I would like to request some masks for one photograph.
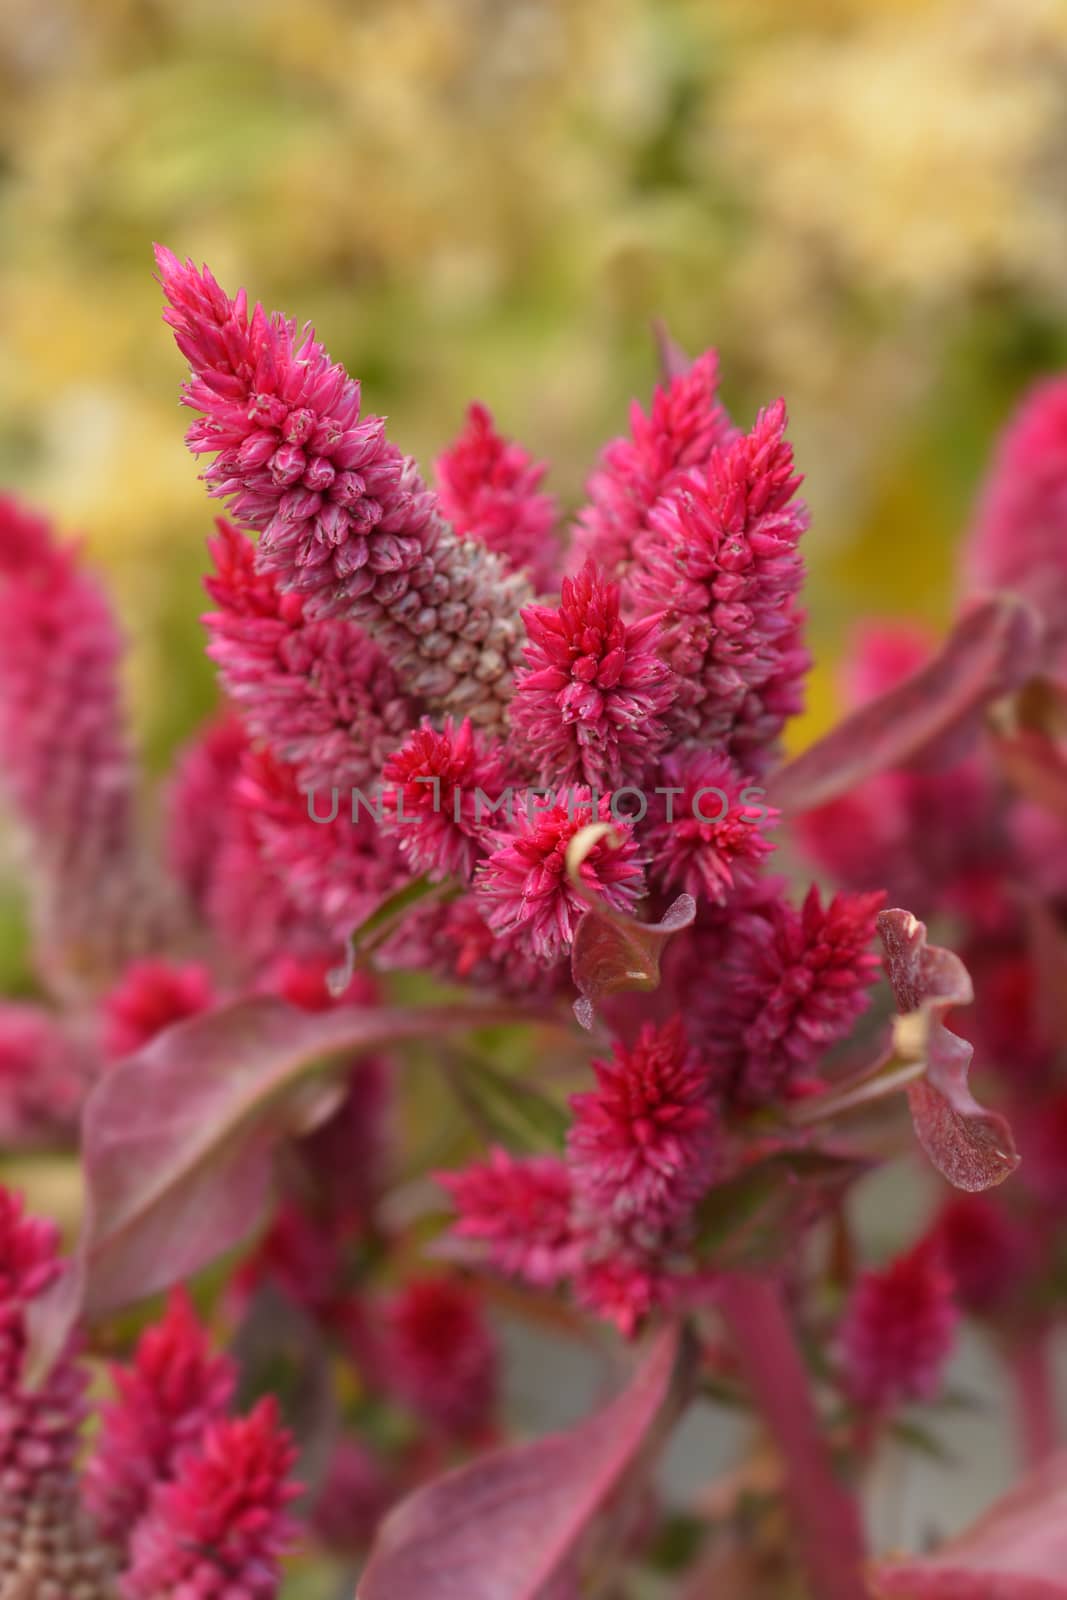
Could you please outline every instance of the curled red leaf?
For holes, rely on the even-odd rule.
[[[927,928],[905,909],[881,911],[876,922],[883,946],[886,973],[901,1014],[893,1030],[897,1055],[926,1069],[906,1087],[917,1138],[935,1167],[955,1186],[974,1193],[1004,1181],[1016,1169],[1019,1159],[1008,1122],[1001,1114],[984,1109],[972,1096],[967,1081],[974,1048],[945,1026],[945,1016],[953,1007],[973,1002],[973,989],[968,970],[952,951],[927,944]]]
[[[684,893],[673,902],[659,922],[649,925],[613,908],[593,896],[580,873],[581,864],[600,840],[614,841],[614,833],[609,823],[594,823],[576,833],[568,846],[566,864],[572,886],[591,909],[584,913],[577,926],[572,947],[572,976],[581,996],[574,1004],[575,1017],[584,1028],[591,1028],[597,1003],[621,990],[654,990],[659,984],[662,952],[669,939],[692,924],[696,914],[696,900]]]
[[[1035,614],[1023,601],[1011,596],[995,596],[972,607],[957,623],[939,652],[910,678],[848,716],[832,732],[779,770],[768,782],[768,799],[778,808],[796,814],[824,804],[876,774],[893,768],[954,759],[977,733],[985,706],[1021,686],[1037,669],[1041,629]]]

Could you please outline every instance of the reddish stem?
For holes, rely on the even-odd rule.
[[[1041,1327],[1023,1333],[1010,1349],[1008,1359],[1014,1388],[1019,1446],[1023,1467],[1036,1468],[1058,1448],[1060,1431],[1051,1357],[1049,1328]]]
[[[737,1356],[755,1402],[780,1451],[785,1471],[785,1494],[814,1600],[864,1600],[868,1593],[863,1577],[865,1538],[857,1501],[836,1477],[811,1394],[808,1371],[795,1342],[779,1288],[773,1281],[731,1274],[723,1280],[718,1303],[735,1342]]]

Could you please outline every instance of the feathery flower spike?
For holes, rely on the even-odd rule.
[[[619,585],[607,581],[590,561],[574,578],[564,578],[560,606],[531,605],[522,612],[530,640],[525,649],[526,665],[517,676],[511,715],[513,738],[545,784],[584,783],[604,789],[639,782],[670,737],[671,728],[665,714],[676,696],[675,676],[658,654],[659,621],[655,616],[627,626],[621,619]]]
[[[484,857],[493,808],[509,786],[508,754],[465,720],[457,726],[449,716],[439,732],[426,720],[408,736],[403,746],[387,759],[381,773],[386,786],[383,803],[384,821],[397,840],[401,854],[414,872],[428,872],[436,880],[450,876],[468,883],[478,861]]]
[[[376,776],[387,753],[396,747],[415,718],[415,705],[403,692],[383,652],[357,625],[340,617],[307,621],[301,595],[280,593],[274,574],[257,572],[252,543],[224,519],[219,519],[217,537],[208,543],[216,569],[204,582],[218,609],[203,618],[211,636],[207,652],[218,665],[224,689],[240,709],[251,736],[266,743],[279,759],[294,766],[301,789],[357,786]]]
[[[904,1402],[932,1398],[937,1391],[943,1368],[952,1350],[958,1317],[953,1298],[953,1284],[936,1244],[925,1241],[911,1251],[892,1260],[886,1268],[864,1272],[850,1295],[839,1332],[839,1354],[845,1383],[855,1402],[870,1411],[887,1411]]]
[[[552,1287],[572,1274],[581,1259],[581,1247],[572,1226],[571,1213],[573,1199],[571,1175],[566,1163],[552,1155],[516,1157],[499,1147],[492,1148],[487,1159],[458,1171],[437,1174],[438,1181],[450,1195],[458,1215],[450,1231],[456,1239],[475,1242],[485,1249],[487,1261],[500,1272],[539,1287]]]
[[[447,1277],[412,1279],[399,1292],[387,1310],[388,1339],[387,1344],[388,1383],[397,1396],[443,1432],[456,1438],[473,1438],[484,1433],[491,1423],[497,1391],[497,1352],[477,1294],[461,1282]]]
[[[123,1600],[232,1600],[275,1600],[280,1586],[280,1559],[294,1540],[295,1527],[286,1509],[300,1491],[289,1479],[297,1455],[288,1432],[280,1426],[276,1401],[268,1396],[246,1418],[222,1419],[209,1424],[198,1449],[182,1456],[174,1480],[155,1489],[148,1514],[137,1524],[131,1543],[131,1562],[120,1587]]]
[[[458,535],[472,538],[506,559],[513,568],[528,568],[536,592],[553,589],[560,552],[554,533],[559,510],[553,497],[539,491],[547,466],[534,460],[522,446],[499,435],[488,408],[476,402],[469,407],[465,425],[457,440],[435,461],[435,475],[441,508]]]
[[[760,801],[762,791],[748,782],[724,753],[712,750],[686,749],[670,752],[661,763],[657,787],[673,791],[664,797],[644,838],[651,856],[650,876],[667,891],[682,891],[715,905],[724,903],[733,892],[754,885],[766,856],[775,849],[763,831],[777,821],[779,812]]]
[[[661,1028],[646,1024],[631,1049],[617,1044],[611,1061],[594,1061],[597,1089],[572,1096],[574,1119],[568,1138],[568,1159],[578,1199],[592,1218],[603,1218],[653,1232],[673,1227],[687,1216],[715,1177],[718,1140],[709,1069],[691,1051],[681,1019],[675,1018]]]
[[[804,574],[797,546],[808,521],[806,507],[793,497],[801,479],[794,472],[792,449],[785,438],[786,408],[780,401],[761,414],[749,435],[739,435],[712,455],[705,469],[687,472],[650,512],[647,529],[635,540],[634,564],[624,587],[624,599],[641,615],[663,613],[662,651],[680,679],[679,728],[702,744],[725,742],[742,769],[759,774],[773,758],[784,721],[802,708],[802,683],[810,660],[802,643],[803,614],[796,604]]]
[[[156,1487],[172,1481],[184,1455],[199,1447],[208,1426],[224,1416],[235,1389],[236,1372],[229,1358],[213,1353],[186,1292],[179,1288],[171,1292],[164,1317],[142,1334],[129,1365],[112,1369],[116,1398],[101,1408],[101,1426],[82,1480],[85,1503],[103,1537],[124,1550],[135,1525],[147,1511]]]
[[[480,726],[502,728],[523,638],[519,610],[529,594],[527,581],[482,544],[458,536],[442,519],[413,462],[386,439],[381,418],[360,416],[360,386],[330,359],[309,328],[299,335],[293,322],[249,305],[243,289],[231,300],[210,275],[159,247],[156,257],[168,308],[164,313],[193,372],[183,391],[183,402],[203,415],[186,436],[191,452],[216,456],[204,475],[212,493],[228,502],[239,526],[261,533],[255,563],[275,575],[282,590],[301,593],[308,618],[345,617],[360,623],[386,651],[407,689],[435,709],[467,715]]]
[[[626,575],[635,541],[647,525],[648,513],[659,497],[668,491],[686,468],[703,466],[715,449],[731,440],[735,431],[718,398],[718,360],[716,352],[709,350],[664,386],[657,387],[647,417],[635,402],[630,409],[630,435],[615,439],[603,451],[600,462],[587,487],[589,503],[579,514],[571,549],[575,567],[590,558],[614,578]]]
[[[108,1056],[117,1059],[136,1051],[172,1024],[210,1009],[214,1003],[214,986],[209,968],[198,962],[176,963],[159,959],[146,958],[129,964],[117,985],[103,998],[103,1045]]]
[[[0,1144],[6,1150],[47,1146],[58,1138],[69,1139],[75,1135],[81,1106],[100,1064],[83,1039],[64,1027],[59,1018],[31,1003],[0,1002]]]

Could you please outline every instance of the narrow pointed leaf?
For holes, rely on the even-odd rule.
[[[329,1105],[330,1083],[313,1080],[328,1059],[491,1025],[520,1019],[514,1008],[459,1006],[402,1011],[345,1007],[309,1014],[270,996],[243,1000],[172,1027],[107,1074],[92,1092],[84,1111],[82,1149],[86,1189],[82,1237],[69,1271],[35,1305],[33,1336],[36,1371],[47,1368],[80,1315],[92,1318],[184,1279],[248,1236],[261,1217],[271,1184],[273,1151],[287,1135],[306,1131]]]
[[[903,1060],[925,1063],[925,1073],[906,1087],[917,1138],[936,1168],[956,1187],[975,1192],[1002,1182],[1016,1169],[1019,1159],[1008,1122],[1001,1114],[984,1109],[969,1092],[968,1079],[973,1047],[945,1026],[945,1016],[953,1007],[972,1003],[973,989],[967,969],[953,952],[927,943],[925,926],[906,910],[897,909],[880,912],[877,925],[884,949],[886,972],[900,1012],[894,1031],[896,1052]]]
[[[997,596],[976,605],[961,618],[936,656],[903,683],[846,717],[832,732],[779,770],[768,782],[768,799],[781,810],[796,814],[828,802],[875,774],[894,768],[956,758],[977,733],[985,706],[1020,687],[1035,672],[1039,653],[1039,624],[1031,609],[1015,597]]]
[[[357,1592],[357,1600],[542,1600],[550,1594],[578,1592],[582,1557],[591,1538],[602,1539],[603,1524],[654,1454],[686,1401],[692,1377],[692,1354],[678,1330],[670,1327],[658,1335],[624,1391],[613,1402],[571,1430],[528,1444],[493,1452],[416,1492],[386,1519]]]

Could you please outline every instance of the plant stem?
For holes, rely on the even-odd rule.
[[[1049,1329],[1044,1326],[1023,1332],[1009,1350],[1008,1359],[1015,1395],[1019,1448],[1023,1466],[1028,1469],[1040,1465],[1059,1445],[1058,1411],[1052,1370]]]
[[[723,1278],[718,1303],[735,1343],[737,1357],[759,1412],[778,1446],[785,1470],[784,1489],[813,1600],[865,1600],[867,1591],[863,1576],[865,1539],[858,1503],[835,1475],[812,1397],[806,1365],[796,1345],[778,1285],[767,1279],[732,1273]]]

